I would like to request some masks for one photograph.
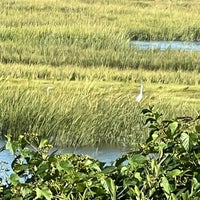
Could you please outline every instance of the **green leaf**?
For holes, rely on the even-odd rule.
[[[185,133],[182,133],[181,135],[181,139],[180,137],[182,144],[182,145],[186,151],[189,151],[190,147],[190,138],[189,134]]]
[[[200,182],[195,178],[193,178],[192,181],[192,186],[193,190],[198,190],[200,187]]]
[[[166,143],[162,141],[159,143],[159,149],[166,149],[168,147],[167,143]]]
[[[116,187],[114,182],[115,181],[110,178],[106,179],[105,180],[102,176],[101,181],[101,183],[106,192],[111,195],[111,199],[116,199]]]
[[[122,164],[123,164],[124,161],[127,161],[127,154],[125,154],[123,155],[116,160],[115,166],[118,167]]]
[[[147,158],[147,157],[140,154],[134,154],[136,155],[131,155],[128,159],[130,166],[134,169],[135,169],[142,165],[146,162]]]
[[[9,180],[11,183],[11,184],[15,186],[19,183],[20,183],[19,176],[16,174],[14,173],[10,175]]]
[[[57,163],[57,168],[59,171],[63,170],[69,173],[71,173],[71,170],[73,170],[73,166],[71,162],[67,160],[62,160]]]
[[[115,181],[110,178],[109,178],[105,180],[107,181],[106,182],[111,196],[111,200],[116,200],[116,187],[114,183],[114,182]]]
[[[168,180],[165,176],[161,178],[161,186],[162,186],[164,191],[169,195],[172,191],[172,190],[168,181]]]
[[[32,193],[34,191],[27,187],[21,187],[20,192],[24,198],[27,194],[28,195]]]
[[[43,148],[48,144],[48,140],[43,138],[42,138],[39,144],[39,148]]]
[[[116,172],[117,170],[118,169],[114,166],[107,166],[102,170],[104,174],[111,174]]]
[[[190,198],[189,199],[189,194],[187,193],[182,193],[182,195],[181,195],[183,200],[189,200]]]
[[[107,193],[106,192],[104,189],[99,187],[94,186],[92,187],[91,188],[91,189],[95,194],[96,195],[99,197],[102,196],[106,196]]]
[[[152,135],[152,139],[155,140],[158,138],[158,135],[155,131]]]
[[[176,131],[178,127],[178,122],[173,122],[169,124],[169,127],[171,135],[175,135],[174,134]]]
[[[94,162],[89,166],[91,170],[92,169],[93,169],[100,172],[101,170],[98,164]]]
[[[173,178],[181,174],[182,172],[182,171],[178,169],[173,169],[175,170],[168,171],[167,174],[169,177],[173,177]]]
[[[100,181],[103,187],[108,194],[109,192],[109,190],[108,185],[105,179],[102,177]]]
[[[200,125],[196,125],[198,126],[195,126],[195,129],[197,133],[200,133]]]
[[[190,147],[191,145],[195,146],[198,142],[198,135],[195,133],[190,133],[189,137],[190,135]]]
[[[38,166],[36,174],[42,176],[44,176],[46,172],[49,168],[49,164],[50,166],[49,162],[45,161],[44,161]]]
[[[23,200],[23,198],[21,197],[13,197],[12,200]]]
[[[10,154],[15,154],[18,148],[18,144],[16,142],[12,141],[11,140],[11,135],[9,134],[5,137],[7,137],[6,148],[7,149],[12,153]]]
[[[139,197],[140,195],[140,191],[137,185],[134,186],[134,191],[137,196]]]
[[[50,189],[48,187],[44,186],[44,187],[40,189],[40,188],[37,187],[36,190],[36,196],[37,194],[36,199],[41,199],[41,197],[45,197],[44,198],[49,200],[50,199],[53,197],[52,193]]]
[[[78,191],[79,192],[83,192],[86,188],[86,182],[79,182],[81,183],[77,183],[76,187]]]
[[[141,177],[139,172],[137,172],[134,174],[135,178],[136,178],[141,182],[143,180],[142,177]]]

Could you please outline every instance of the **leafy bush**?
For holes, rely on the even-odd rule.
[[[45,139],[40,138],[36,135],[25,134],[16,141],[12,141],[10,135],[7,136],[7,142],[6,146],[15,156],[12,165],[13,173],[8,177],[8,181],[6,185],[0,184],[0,198],[5,199],[113,199],[129,199],[144,200],[169,199],[174,200],[179,199],[186,200],[193,199],[191,200],[199,199],[200,193],[200,127],[198,123],[199,118],[195,119],[188,117],[182,117],[175,120],[163,120],[162,115],[151,108],[142,111],[146,119],[145,123],[150,129],[148,138],[145,144],[140,144],[140,150],[128,153],[117,159],[113,165],[108,166],[87,156],[71,154],[62,155],[58,155],[54,152],[50,151],[51,147]]]

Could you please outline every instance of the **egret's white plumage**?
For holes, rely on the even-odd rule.
[[[143,95],[142,91],[143,93],[143,85],[141,83],[140,91],[139,95],[136,97],[136,101],[139,102],[142,100]]]
[[[47,89],[47,95],[52,88],[53,90],[53,87],[52,86],[48,86]]]

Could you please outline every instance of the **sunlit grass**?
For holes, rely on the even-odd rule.
[[[199,67],[200,63],[200,52],[173,51],[169,50],[165,51],[152,50],[142,51],[132,48],[129,43],[131,39],[144,40],[183,40],[200,41],[200,22],[199,17],[200,3],[194,0],[188,1],[146,1],[114,0],[71,0],[67,1],[57,0],[32,1],[20,0],[7,0],[0,3],[0,129],[2,135],[10,132],[16,137],[20,134],[26,132],[36,132],[49,138],[57,146],[97,146],[101,144],[110,144],[122,146],[131,146],[145,139],[146,134],[140,113],[143,108],[153,105],[170,118],[185,115],[190,115],[194,117],[199,113],[199,97],[198,93],[200,81]],[[136,103],[135,98],[138,94],[141,81],[144,85],[144,98],[140,104]],[[54,87],[47,94],[48,86]]]
[[[93,1],[73,0],[67,1],[58,0],[46,1],[27,1],[21,0],[13,1],[8,0],[0,2],[0,61],[4,63],[45,64],[55,66],[75,65],[80,66],[100,66],[137,69],[140,68],[152,70],[162,69],[165,70],[199,70],[200,53],[196,52],[170,51],[163,52],[157,51],[140,51],[131,47],[129,43],[130,39],[147,40],[190,40],[195,41],[200,40],[200,28],[199,15],[200,3],[197,1],[143,1],[111,0],[107,1],[101,0]]]
[[[174,118],[187,115],[195,117],[199,114],[199,107],[200,99],[198,93],[200,86],[194,82],[198,80],[198,74],[196,80],[187,84],[183,82],[178,82],[174,73],[160,72],[156,75],[162,74],[169,78],[173,82],[163,83],[158,77],[156,81],[151,81],[152,76],[156,80],[154,72],[134,71],[131,70],[123,71],[115,69],[101,69],[96,68],[92,69],[78,68],[54,68],[42,66],[37,66],[37,73],[46,69],[46,74],[49,70],[49,75],[41,79],[34,75],[34,71],[29,72],[28,78],[22,74],[18,73],[18,78],[11,74],[15,74],[15,66],[10,66],[10,72],[4,69],[5,73],[10,73],[7,78],[3,78],[3,68],[0,74],[0,93],[1,97],[0,104],[0,109],[1,132],[3,135],[9,132],[16,136],[25,132],[36,132],[50,139],[51,142],[58,146],[98,146],[104,144],[117,145],[122,147],[134,146],[145,140],[147,131],[142,123],[143,119],[140,113],[142,109],[153,105],[167,117]],[[139,92],[140,87],[140,83],[143,78],[144,87],[143,100],[138,104],[135,99]],[[84,78],[70,79],[71,70],[81,74]],[[20,66],[25,72],[32,68],[18,65],[16,68],[20,71]],[[179,76],[186,76],[188,81],[193,74],[187,74],[180,72]],[[62,72],[63,79],[57,80],[58,76],[54,75]],[[132,79],[127,79],[128,74],[132,73]],[[54,87],[47,93],[48,86]]]
[[[153,71],[149,70],[137,69],[139,70],[128,69],[120,70],[116,68],[109,68],[101,66],[102,67],[93,67],[87,68],[74,66],[70,65],[63,67],[54,67],[46,65],[34,65],[28,66],[30,65],[16,64],[4,64],[0,63],[0,81],[6,80],[15,79],[15,81],[20,81],[20,79],[37,80],[44,80],[48,83],[54,83],[54,81],[87,81],[110,82],[114,81],[121,82],[132,82],[139,83],[142,81],[149,83],[171,84],[196,85],[200,84],[200,74],[196,71],[186,72],[182,70],[179,70],[176,72],[168,70],[169,71],[159,70]]]

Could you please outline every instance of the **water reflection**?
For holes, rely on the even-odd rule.
[[[70,148],[58,149],[57,154],[61,154],[72,153],[79,154],[88,155],[93,158],[106,163],[106,165],[109,165],[126,152],[126,151],[127,150],[114,147],[104,146],[105,147],[97,148],[91,148],[87,147],[79,148]],[[5,183],[6,177],[8,177],[12,172],[11,168],[11,164],[14,158],[14,156],[7,150],[3,150],[5,151],[0,152],[0,177],[2,180],[4,185]],[[4,141],[0,141],[0,147],[2,147],[5,143]],[[53,152],[56,149],[52,149]],[[9,171],[6,170],[9,169]]]
[[[200,42],[196,42],[182,41],[131,41],[131,45],[136,48],[142,50],[149,50],[147,49],[154,50],[169,50],[167,49],[174,50],[193,51],[200,51]]]
[[[126,151],[125,149],[121,149],[116,147],[103,146],[105,147],[97,148],[86,147],[78,148],[69,148],[58,150],[58,154],[73,153],[78,154],[89,155],[89,156],[102,162],[104,162],[108,165],[110,164],[125,153]]]

